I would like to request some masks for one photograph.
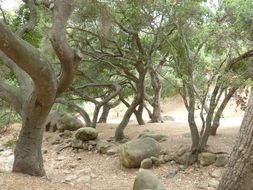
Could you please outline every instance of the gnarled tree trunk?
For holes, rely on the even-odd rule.
[[[252,190],[253,186],[253,138],[252,140],[253,134],[253,90],[252,88],[249,100],[247,109],[245,113],[244,118],[241,125],[239,136],[231,154],[226,170],[219,185],[218,190]]]

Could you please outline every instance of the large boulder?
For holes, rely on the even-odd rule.
[[[130,141],[126,143],[121,146],[120,153],[121,161],[123,165],[124,166],[128,168],[135,168],[140,167],[141,161],[145,159],[145,158],[149,158],[152,156],[158,156],[161,150],[160,145],[157,141],[149,137],[141,139],[139,139]]]
[[[147,130],[144,130],[139,136],[139,138],[144,138],[149,137],[154,139],[159,142],[167,140],[167,138],[168,136],[160,134],[156,134],[155,132]]]
[[[78,139],[82,140],[83,141],[95,140],[97,138],[98,134],[97,130],[95,128],[87,127],[83,127],[79,129],[78,129],[75,134],[75,138]]]
[[[133,190],[166,190],[166,188],[163,183],[161,183],[157,176],[152,173],[151,171],[143,169],[141,169],[139,173],[137,175],[134,182]]]
[[[48,116],[46,123],[46,131],[55,132],[57,129],[57,123],[61,116],[61,114],[56,111],[51,111]]]
[[[216,159],[216,154],[215,154],[208,152],[202,152],[204,153],[200,153],[198,156],[198,159],[199,163],[203,166],[208,166],[214,163],[215,163]]]
[[[59,119],[57,123],[57,129],[61,132],[66,131],[64,130],[75,131],[80,128],[84,126],[85,125],[81,122],[82,121],[78,119],[69,114],[66,114],[59,118]]]

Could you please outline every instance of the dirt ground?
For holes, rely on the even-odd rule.
[[[65,190],[79,189],[86,190],[132,190],[134,179],[139,169],[128,169],[121,167],[118,155],[109,156],[87,151],[76,153],[70,148],[63,150],[58,154],[54,151],[55,145],[51,144],[52,140],[58,136],[58,133],[53,133],[47,132],[44,137],[43,148],[47,153],[43,155],[45,167],[48,179],[37,178],[20,174],[16,174],[10,173],[10,168],[6,167],[3,163],[0,163],[0,190],[54,190],[58,189]],[[163,105],[163,115],[171,115],[175,120],[158,124],[148,123],[143,126],[139,126],[133,121],[129,124],[125,131],[126,135],[131,139],[136,138],[143,130],[148,129],[158,133],[168,135],[168,140],[161,143],[162,149],[169,151],[175,151],[182,145],[191,146],[191,140],[186,117],[186,112],[180,99],[176,98],[171,100]],[[166,173],[171,170],[180,167],[176,164],[169,162],[158,167],[151,168],[152,170],[166,186],[168,190],[183,190],[214,189],[206,185],[211,178],[209,173],[215,169],[215,166],[201,167],[194,165],[189,167],[185,170],[180,172],[174,177],[169,179],[165,178]],[[234,145],[239,128],[243,113],[242,111],[235,112],[235,107],[231,104],[226,111],[225,117],[222,121],[222,125],[218,131],[218,135],[214,137],[210,137],[208,145],[208,149],[215,152],[225,152],[230,153]],[[113,124],[99,124],[97,128],[99,132],[98,139],[107,139],[113,136],[116,126],[114,116],[111,116]],[[64,181],[67,177],[72,175],[85,168],[87,175],[91,178],[88,184],[79,184],[76,180],[72,180],[66,185]],[[14,132],[18,130],[17,124],[8,129],[4,136],[0,136],[0,144],[11,138]]]

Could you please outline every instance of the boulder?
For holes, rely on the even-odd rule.
[[[46,131],[55,132],[57,129],[57,123],[59,119],[61,116],[61,114],[56,111],[51,111],[48,116],[46,123],[45,131],[46,129]]]
[[[75,138],[83,141],[95,140],[97,138],[98,134],[97,130],[95,128],[87,127],[83,127],[79,129],[78,129],[75,134]]]
[[[158,156],[161,150],[160,145],[157,141],[152,138],[146,137],[148,138],[139,139],[130,141],[122,145],[120,149],[120,155],[121,161],[123,165],[124,166],[128,168],[133,168],[140,167],[141,161],[145,159],[145,158],[149,158],[152,156]]]
[[[176,162],[183,165],[191,165],[197,161],[197,155],[193,154],[190,153],[192,152],[187,151],[189,152],[186,152],[182,155],[181,156],[177,156],[175,159]]]
[[[82,149],[83,147],[83,142],[81,140],[74,138],[73,138],[71,146],[73,147],[71,148],[78,149]]]
[[[141,165],[140,167],[146,169],[148,169],[152,167],[152,160],[149,158],[145,158],[147,159],[142,160]]]
[[[66,114],[64,115],[58,119],[57,125],[57,129],[61,132],[66,131],[64,130],[75,131],[80,128],[84,126],[84,125],[81,120],[78,119],[69,114]]]
[[[99,153],[106,154],[108,149],[112,146],[111,145],[109,142],[105,141],[99,141],[96,146],[96,150],[97,149]]]
[[[202,166],[208,166],[214,163],[215,163],[216,159],[216,154],[215,154],[208,152],[202,152],[204,153],[200,153],[198,156],[198,160]]]
[[[152,190],[166,190],[166,187],[160,181],[157,176],[152,173],[151,171],[143,169],[141,169],[139,173],[137,175],[134,182],[133,190]]]
[[[73,136],[73,132],[68,130],[65,130],[65,131],[59,134],[59,136],[64,138],[68,138]]]
[[[226,155],[218,155],[216,160],[214,164],[216,167],[225,167],[228,162],[228,156]]]
[[[168,136],[160,134],[156,134],[155,132],[147,130],[144,130],[139,136],[138,138],[144,138],[149,137],[154,139],[159,142],[167,140]]]

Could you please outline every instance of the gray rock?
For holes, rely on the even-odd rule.
[[[83,147],[83,142],[81,140],[74,138],[73,138],[72,142],[72,146],[71,144],[72,148],[78,149],[82,149]]]
[[[75,134],[75,138],[78,139],[82,140],[83,141],[95,140],[97,138],[98,134],[97,130],[95,128],[87,127],[83,127],[79,129],[78,129]]]
[[[166,189],[165,185],[161,183],[157,176],[154,175],[151,171],[143,169],[141,169],[139,173],[137,175],[134,182],[133,190],[166,190]]]
[[[113,155],[117,153],[118,153],[119,149],[117,146],[115,146],[108,148],[108,150],[106,152],[107,155]]]
[[[80,177],[77,181],[79,183],[85,183],[83,184],[90,182],[91,178],[90,176],[84,176]]]
[[[171,169],[165,176],[168,180],[168,178],[172,178],[178,173],[178,169]]]
[[[56,111],[51,111],[48,116],[46,123],[45,131],[46,129],[46,131],[55,132],[57,129],[57,123],[59,119],[61,116],[61,114]]]
[[[223,170],[221,169],[215,169],[214,171],[209,173],[210,176],[214,178],[221,178],[223,173]]]
[[[111,143],[110,143],[106,141],[99,141],[96,146],[96,150],[97,149],[99,153],[106,154],[108,149],[111,147]]]
[[[59,134],[59,136],[65,138],[72,137],[73,136],[73,132],[68,130],[65,130],[65,131]]]
[[[218,155],[216,160],[214,164],[216,167],[225,167],[228,162],[228,156],[224,155]]]
[[[145,159],[145,158],[149,158],[152,156],[158,156],[161,150],[160,145],[157,141],[151,138],[147,137],[148,138],[139,139],[130,141],[122,145],[120,149],[120,156],[122,165],[128,168],[133,168],[140,167],[141,161]]]
[[[85,168],[81,170],[79,170],[75,173],[79,176],[81,176],[86,175],[92,171],[91,168]]]
[[[185,152],[184,154],[180,156],[175,158],[175,161],[180,164],[185,165],[191,165],[197,161],[197,155],[192,155],[191,152]]]
[[[165,114],[162,118],[163,121],[175,121],[175,120],[172,116],[166,115]]]
[[[176,155],[170,154],[168,155],[164,155],[164,161],[167,162],[174,160],[175,156]]]
[[[139,136],[138,138],[144,138],[149,137],[154,139],[159,142],[167,140],[168,136],[160,134],[156,134],[155,132],[147,130],[144,130]]]
[[[208,187],[213,187],[214,188],[218,187],[219,183],[219,181],[213,178],[208,182]]]
[[[160,161],[158,157],[152,156],[150,157],[152,161],[153,166],[154,165],[155,166],[159,166],[160,165]]]
[[[0,152],[4,151],[5,149],[5,147],[0,145]]]
[[[84,126],[84,124],[78,119],[69,114],[66,114],[64,115],[58,119],[57,125],[57,129],[61,132],[66,131],[64,130],[75,131],[80,128]]]
[[[198,160],[202,166],[208,166],[214,163],[215,163],[216,159],[216,155],[212,153],[208,152],[202,152],[204,153],[200,153],[198,156]]]
[[[146,169],[150,169],[152,166],[152,160],[149,158],[145,158],[147,159],[142,160],[140,167]]]
[[[66,182],[71,182],[77,178],[77,176],[75,175],[68,175],[65,179]]]
[[[61,143],[62,142],[60,138],[58,137],[57,137],[54,139],[53,140],[51,143],[51,145],[56,145]]]
[[[176,156],[180,157],[181,156],[187,152],[188,152],[188,148],[182,146],[182,148],[181,146],[177,152],[176,151]]]

